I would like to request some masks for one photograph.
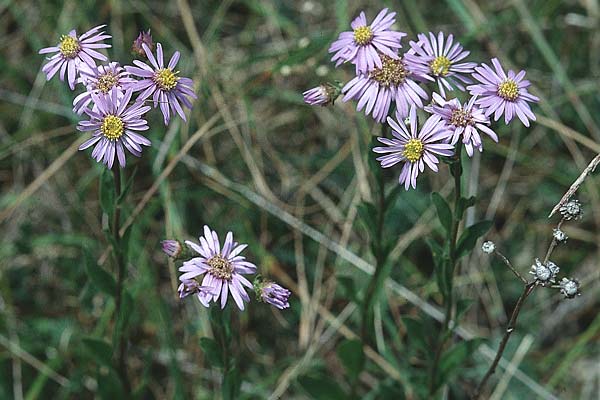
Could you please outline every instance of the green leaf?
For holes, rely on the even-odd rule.
[[[98,385],[98,394],[100,399],[112,400],[115,399],[123,399],[127,397],[123,388],[123,384],[117,374],[113,369],[108,369],[108,373],[102,370],[99,370],[96,378]]]
[[[452,228],[453,217],[452,216],[452,212],[448,204],[438,192],[432,192],[431,197],[432,201],[435,207],[440,221],[446,232],[450,232]]]
[[[131,175],[127,181],[120,195],[117,200],[117,204],[122,204],[132,187],[135,175],[136,175],[137,170],[137,166],[136,166]]]
[[[356,288],[353,277],[348,276],[338,276],[337,281],[340,286],[343,293],[343,297],[351,300],[358,303],[358,297],[357,295],[358,291]]]
[[[459,367],[465,363],[474,352],[481,342],[481,339],[477,338],[471,340],[459,342],[442,355],[440,362],[439,373],[439,383],[440,385],[445,383],[464,369]]]
[[[367,202],[363,202],[358,205],[357,209],[359,216],[361,220],[365,225],[369,233],[371,241],[375,240],[377,233],[376,220],[377,222],[377,211],[372,203]]]
[[[425,351],[426,353],[429,352],[429,347],[427,343],[427,339],[428,333],[426,329],[422,320],[411,317],[402,317],[401,320],[405,327],[407,332],[407,336],[408,340],[412,347]]]
[[[115,191],[114,180],[113,175],[111,170],[107,168],[104,168],[100,178],[100,204],[103,211],[110,216],[112,216],[114,212],[115,202]]]
[[[365,357],[363,352],[362,343],[358,340],[344,340],[337,348],[337,354],[342,362],[351,381],[355,381],[363,368]]]
[[[91,355],[94,360],[103,365],[107,367],[112,368],[113,367],[112,358],[112,349],[109,343],[101,339],[93,337],[82,337],[82,342],[87,352]]]
[[[461,299],[457,301],[456,308],[456,315],[455,320],[459,322],[461,318],[468,310],[474,303],[474,299]]]
[[[332,380],[331,376],[316,375],[311,375],[309,376],[303,376],[298,379],[298,382],[311,398],[316,399],[341,400],[346,400],[348,397],[340,387]]]
[[[456,258],[459,259],[465,255],[473,249],[478,239],[482,236],[489,231],[493,224],[493,221],[481,221],[469,227],[464,231],[459,240],[457,244],[456,251]]]
[[[221,350],[219,346],[216,341],[211,338],[204,337],[200,339],[200,346],[202,349],[206,358],[211,365],[218,367],[223,367],[223,362],[221,354]]]
[[[238,399],[240,390],[241,382],[239,371],[235,366],[229,370],[225,372],[223,379],[222,392],[224,400],[231,400]]]
[[[461,220],[464,214],[464,211],[471,207],[475,205],[476,201],[476,197],[472,196],[468,198],[461,197],[459,200],[456,219]]]
[[[396,183],[386,196],[385,201],[385,206],[386,210],[393,206],[397,198],[403,191],[404,186],[397,184]]]
[[[447,258],[447,254],[442,246],[433,240],[426,238],[425,241],[429,248],[432,254],[434,262],[434,270],[438,287],[441,293],[445,296],[448,291],[448,282],[446,277]]]
[[[114,278],[106,271],[98,265],[87,249],[84,249],[86,262],[86,272],[88,276],[93,285],[99,290],[113,297],[116,293],[116,284]]]

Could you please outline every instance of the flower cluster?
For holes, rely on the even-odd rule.
[[[459,141],[465,148],[468,156],[472,157],[475,151],[483,151],[482,132],[497,143],[499,136],[490,128],[492,115],[496,122],[503,114],[505,123],[509,123],[516,117],[527,127],[536,118],[529,105],[540,100],[528,92],[530,82],[525,79],[525,71],[505,70],[496,58],[491,60],[493,69],[486,64],[466,61],[470,54],[451,34],[429,32],[417,34],[417,41],[410,41],[405,51],[401,52],[403,39],[407,34],[393,29],[396,14],[384,8],[370,23],[363,11],[351,23],[351,31],[342,32],[328,49],[337,68],[347,62],[354,65],[355,77],[348,81],[341,90],[344,102],[357,100],[357,111],[362,111],[379,123],[388,123],[393,129],[392,133],[396,139],[382,141],[388,148],[377,147],[374,152],[388,154],[378,158],[384,168],[400,162],[404,164],[400,174],[399,183],[415,189],[417,175],[424,170],[424,164],[436,171],[437,158],[425,149],[433,141],[453,146],[444,149],[442,156],[452,156]],[[406,143],[398,141],[398,130],[389,123],[393,114],[399,122],[408,116],[410,123],[418,123],[413,117],[413,109],[420,109],[439,118],[434,126],[431,119],[425,118],[427,142],[421,137],[408,138],[411,157],[406,157]],[[304,101],[310,105],[331,105],[338,95],[326,91],[323,85],[304,92]],[[428,81],[437,84],[432,88],[427,87]],[[461,101],[457,96],[465,96]],[[410,126],[417,132],[419,128]]]
[[[241,254],[246,248],[247,244],[240,244],[234,241],[232,232],[228,232],[222,247],[217,233],[205,225],[203,229],[203,236],[199,236],[199,244],[186,239],[185,244],[197,255],[183,262],[178,271],[184,273],[180,277],[181,284],[178,289],[180,299],[194,294],[205,307],[209,307],[212,302],[218,302],[223,309],[230,294],[240,311],[245,309],[245,303],[251,301],[246,289],[254,289],[259,299],[280,309],[284,309],[289,307],[288,297],[292,295],[290,291],[271,281],[264,280],[258,276],[253,285],[244,275],[255,275],[257,271],[256,265],[248,261]],[[180,258],[184,250],[180,242],[176,240],[166,240],[161,242],[163,252],[173,259]]]
[[[106,26],[100,25],[79,36],[74,30],[60,37],[60,42],[56,46],[40,49],[39,54],[52,54],[42,69],[48,81],[59,72],[60,80],[64,81],[66,76],[70,89],[74,90],[77,84],[82,84],[84,91],[75,97],[73,102],[74,112],[80,115],[84,113],[90,118],[77,124],[80,131],[92,131],[92,138],[82,144],[80,150],[95,146],[92,152],[93,158],[111,168],[117,158],[120,167],[126,166],[125,150],[137,157],[141,156],[143,146],[148,146],[152,143],[138,132],[150,129],[144,116],[152,107],[145,105],[146,99],[152,96],[151,102],[154,108],[160,107],[165,125],[170,122],[171,114],[177,113],[184,121],[186,117],[182,105],[191,110],[192,105],[190,99],[196,99],[191,79],[179,76],[176,67],[181,54],[176,51],[165,66],[161,43],[156,43],[156,58],[153,53],[154,46],[150,32],[142,32],[133,43],[132,52],[139,56],[145,56],[152,65],[136,60],[132,61],[135,66],[122,66],[96,50],[112,47],[103,41],[112,37],[101,30]],[[97,66],[96,60],[106,63]],[[135,92],[140,92],[134,99]]]

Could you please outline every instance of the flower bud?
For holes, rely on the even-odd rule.
[[[155,50],[154,49],[154,45],[151,34],[149,29],[147,32],[141,31],[132,45],[132,53],[137,56],[141,58],[147,58],[146,54],[143,48],[142,49],[142,44],[146,44],[151,51]]]
[[[316,105],[325,106],[332,105],[341,93],[341,89],[339,84],[333,84],[328,82],[322,84],[319,86],[308,90],[303,93],[304,102],[310,105]]]
[[[183,251],[183,247],[179,241],[175,240],[167,239],[169,240],[165,240],[161,241],[162,251],[170,257],[174,259],[176,259],[181,255]]]
[[[281,310],[290,307],[288,300],[291,292],[276,283],[272,281],[264,280],[259,276],[255,279],[254,286],[255,292],[259,300],[263,302],[268,303]]]

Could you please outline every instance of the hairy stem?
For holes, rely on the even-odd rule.
[[[123,282],[125,275],[125,261],[123,257],[123,252],[121,248],[121,238],[119,233],[120,227],[120,213],[119,198],[121,194],[121,173],[118,165],[114,165],[112,169],[115,187],[115,205],[112,228],[114,240],[115,248],[113,249],[117,264],[117,288],[115,296],[115,311],[116,319],[115,326],[118,326],[120,322],[125,320],[122,315]],[[124,332],[120,331],[117,340],[116,358],[117,362],[116,367],[126,393],[130,393],[130,387],[127,374],[126,359],[126,338]]]
[[[490,377],[494,373],[506,347],[508,341],[513,331],[514,331],[517,319],[523,305],[527,297],[529,296],[536,286],[536,282],[531,282],[524,286],[524,289],[518,300],[512,313],[506,330],[494,359],[491,365],[477,388],[473,399],[476,400],[480,398],[482,391]]]
[[[372,308],[374,301],[374,297],[380,284],[381,276],[385,269],[383,265],[384,258],[382,245],[383,229],[385,213],[385,197],[383,177],[381,174],[378,184],[378,205],[376,237],[372,238],[375,261],[375,271],[371,278],[364,297],[362,307],[362,314],[361,339],[364,344],[368,344],[369,329],[372,312]]]
[[[458,218],[459,212],[459,205],[461,197],[461,177],[462,173],[461,154],[462,146],[457,146],[457,150],[454,157],[454,161],[451,166],[454,179],[454,208],[452,225],[448,239],[449,258],[447,267],[452,271],[449,276],[448,291],[443,295],[445,315],[442,330],[438,336],[433,361],[430,372],[429,389],[430,397],[434,394],[437,388],[437,377],[440,359],[446,342],[450,334],[452,317],[454,306],[453,283],[454,272],[457,259],[456,248],[460,223],[462,218]]]

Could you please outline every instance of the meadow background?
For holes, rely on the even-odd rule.
[[[349,81],[352,68],[334,70],[326,48],[363,8],[371,19],[384,6],[398,12],[396,29],[407,32],[409,41],[424,31],[453,33],[471,53],[468,61],[486,62],[495,55],[508,67],[526,70],[540,104],[533,109],[539,119],[528,131],[517,122],[509,128],[498,123],[499,144],[486,140],[484,153],[467,163],[468,190],[480,199],[467,220],[494,219],[494,226],[488,235],[524,274],[547,247],[552,229],[548,213],[591,158],[600,151],[600,4],[597,0],[297,1],[293,0],[155,1],[64,1],[0,0],[0,399],[119,398],[104,344],[113,329],[114,300],[90,281],[90,271],[113,268],[99,202],[99,177],[104,167],[76,148],[87,137],[74,129],[79,119],[69,107],[75,94],[56,78],[48,83],[40,70],[44,59],[37,51],[52,44],[74,27],[79,33],[104,22],[113,37],[109,57],[129,65],[131,43],[141,29],[150,29],[169,57],[176,49],[182,53],[179,69],[196,82],[198,97],[187,124],[178,118],[165,130],[159,112],[150,115],[152,145],[139,160],[128,157],[126,180],[136,171],[124,210],[124,219],[133,218],[126,286],[132,295],[129,313],[129,375],[139,399],[218,399],[221,375],[199,343],[212,335],[207,312],[194,298],[177,299],[177,267],[161,253],[159,241],[167,237],[197,239],[205,222],[222,234],[231,229],[238,241],[250,244],[247,254],[266,274],[294,291],[289,310],[281,311],[253,301],[234,327],[240,358],[241,398],[345,398],[353,361],[344,346],[360,332],[356,296],[366,285],[372,262],[367,231],[357,205],[373,197],[374,183],[368,159],[370,138],[380,132],[371,119],[354,111],[355,104],[338,102],[331,108],[304,106],[301,92],[326,80]],[[528,299],[505,355],[511,367],[498,369],[491,388],[496,399],[597,399],[600,388],[599,242],[600,196],[597,175],[592,175],[578,194],[587,211],[582,222],[565,226],[569,239],[552,257],[566,274],[581,279],[583,296],[564,302],[558,291],[538,290]],[[423,240],[442,234],[429,196],[432,190],[449,193],[447,168],[420,178],[418,190],[400,193],[387,220],[385,235],[393,242],[394,269],[375,314],[376,343],[367,352],[367,369],[359,376],[358,393],[364,398],[415,398],[415,379],[428,357],[427,334],[441,317],[430,251]],[[456,281],[458,296],[476,300],[459,322],[461,335],[486,339],[447,370],[452,375],[448,398],[461,398],[488,366],[522,286],[501,263],[481,254],[477,250],[463,261]],[[388,184],[393,185],[400,170],[385,173]]]

